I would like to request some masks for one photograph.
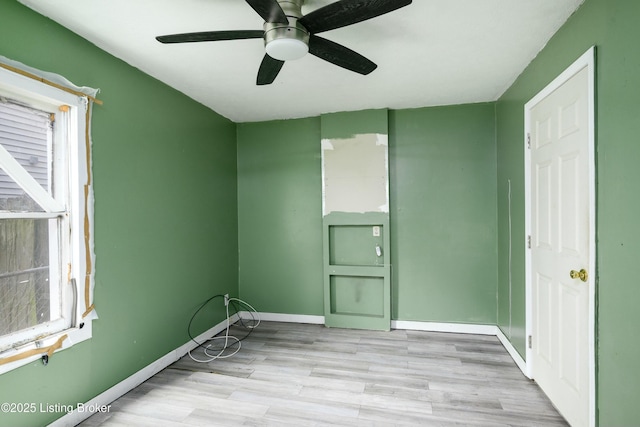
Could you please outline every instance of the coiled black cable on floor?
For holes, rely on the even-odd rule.
[[[226,313],[226,326],[224,335],[220,336],[215,336],[199,343],[193,336],[191,332],[192,323],[200,311],[215,299],[220,298],[226,299],[225,295],[219,294],[211,297],[201,304],[201,305],[192,316],[188,325],[187,331],[190,338],[197,346],[196,348],[203,348],[204,354],[208,357],[205,359],[198,359],[192,355],[192,350],[188,351],[190,358],[195,361],[201,363],[207,363],[218,359],[229,358],[236,354],[241,348],[241,341],[247,338],[256,327],[261,323],[257,311],[251,305],[244,301],[237,298],[228,298],[225,305]],[[238,313],[238,323],[249,331],[245,336],[240,339],[229,334],[231,324],[229,306],[232,306],[235,311],[234,315]],[[245,320],[239,315],[240,311],[243,306],[249,309],[248,313],[251,315],[251,323],[245,323]],[[212,349],[213,343],[206,344],[207,342],[224,339],[224,344],[219,351]],[[237,344],[237,348],[230,353],[224,354],[228,349],[232,349]],[[210,351],[217,351],[216,355],[210,352]]]

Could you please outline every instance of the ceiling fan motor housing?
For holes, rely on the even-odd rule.
[[[267,54],[273,58],[284,61],[302,58],[308,52],[309,32],[298,21],[302,16],[301,7],[304,0],[280,0],[278,2],[288,19],[288,24],[274,23],[264,22],[264,41]]]

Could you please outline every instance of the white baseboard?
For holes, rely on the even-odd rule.
[[[518,352],[500,328],[496,326],[497,331],[496,335],[502,344],[508,352],[518,367],[527,378],[531,379],[531,376],[528,371],[526,362]]]
[[[397,320],[391,322],[392,329],[415,330],[433,332],[441,332],[485,335],[496,335],[496,325],[490,325],[474,324],[452,323],[427,322],[419,321],[403,321]]]
[[[92,415],[98,410],[107,406],[117,399],[181,358],[197,346],[192,340],[179,347],[97,396],[84,404],[84,411],[80,412],[76,410],[68,413],[49,425],[55,427],[64,427],[75,426]],[[487,335],[492,335],[498,338],[525,376],[530,377],[527,373],[526,363],[497,325],[487,325],[409,321],[396,320],[391,322],[392,329],[416,330],[432,332],[442,332]],[[283,314],[279,313],[258,313],[260,320],[294,323],[319,324],[324,324],[325,316]],[[226,320],[194,338],[200,342],[220,333],[227,327]],[[240,319],[253,319],[250,312],[240,312],[230,317],[230,322],[234,323]],[[97,408],[93,411],[87,409]]]
[[[325,324],[325,316],[309,315],[297,315],[293,314],[271,313],[267,313],[261,312],[257,314],[261,321],[268,321],[292,323],[313,324]],[[239,313],[242,319],[252,319],[251,312],[243,311]]]
[[[459,323],[445,323],[414,321],[391,321],[391,329],[415,330],[435,332],[443,332],[460,333],[484,335],[496,335],[497,327],[493,325],[465,324]],[[315,324],[325,324],[325,316],[309,315],[302,315],[260,312],[256,314],[262,321],[270,321],[290,323]],[[239,313],[242,319],[252,319],[250,312],[243,311]]]
[[[190,341],[180,347],[163,356],[84,404],[83,411],[75,410],[66,414],[49,425],[55,427],[64,427],[75,426],[89,417],[102,408],[106,408],[110,404],[117,399],[181,358],[189,352],[197,347],[196,342]],[[197,342],[202,342],[226,329],[227,325],[227,321],[225,320],[194,338]],[[239,318],[237,314],[230,317],[230,322],[235,323]]]
[[[497,325],[483,325],[469,324],[447,323],[426,322],[414,321],[392,321],[392,329],[416,330],[434,332],[466,333],[470,334],[487,335],[496,336],[507,351],[518,367],[527,378],[532,378],[528,372],[527,365],[525,361],[502,331]]]

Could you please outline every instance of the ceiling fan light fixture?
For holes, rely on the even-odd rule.
[[[278,38],[268,42],[266,45],[266,53],[272,58],[283,61],[300,59],[308,53],[308,46],[304,41],[293,38]]]

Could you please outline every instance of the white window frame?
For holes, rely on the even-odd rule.
[[[60,257],[57,267],[50,266],[50,276],[60,277],[62,318],[38,325],[28,330],[4,336],[11,337],[15,347],[0,352],[0,359],[51,346],[65,335],[61,348],[62,350],[92,337],[92,318],[96,317],[94,312],[82,319],[86,309],[83,297],[88,278],[92,293],[93,277],[91,266],[93,262],[93,220],[92,197],[89,177],[91,172],[86,116],[89,105],[88,99],[0,67],[0,95],[40,110],[55,112],[54,139],[61,149],[54,150],[54,162],[58,164],[54,169],[56,186],[61,182],[67,189],[56,188],[56,198],[52,197],[12,158],[8,160],[6,150],[0,148],[3,170],[15,179],[21,174],[20,183],[22,187],[27,183],[26,192],[46,210],[44,214],[34,213],[30,217],[41,218],[60,217],[61,227],[50,227],[50,241],[54,238],[58,247],[50,249],[50,257]],[[7,372],[41,358],[42,353],[0,365],[0,374]],[[26,218],[24,213],[0,212],[0,218]],[[85,197],[85,186],[90,190]],[[85,219],[89,226],[85,231]]]

